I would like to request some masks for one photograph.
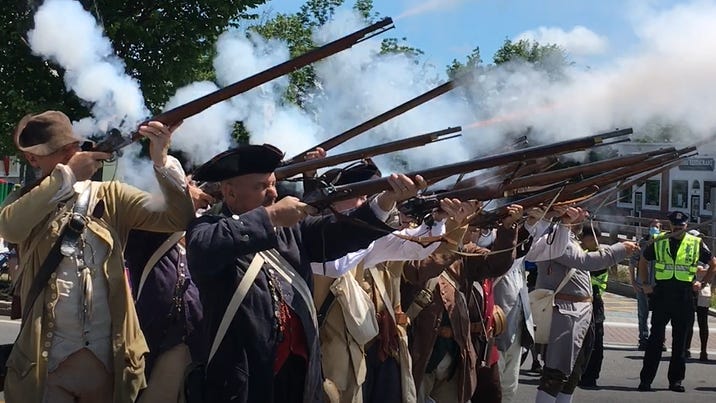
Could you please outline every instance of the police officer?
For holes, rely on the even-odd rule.
[[[688,217],[685,213],[676,211],[669,214],[671,231],[656,237],[653,243],[644,248],[639,264],[639,274],[645,294],[650,294],[650,302],[653,308],[651,326],[651,331],[644,357],[638,390],[643,391],[651,391],[651,384],[655,377],[662,354],[662,345],[665,339],[665,329],[668,322],[672,322],[672,354],[668,370],[669,389],[676,392],[685,392],[682,382],[685,376],[686,330],[693,326],[694,314],[694,294],[709,284],[714,272],[716,261],[708,248],[701,239],[686,232]],[[709,269],[701,282],[695,280],[698,261],[708,263]],[[655,286],[648,285],[648,262],[654,262],[655,278]]]

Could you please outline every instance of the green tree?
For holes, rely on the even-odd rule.
[[[213,78],[212,58],[216,39],[228,27],[237,25],[239,20],[256,18],[247,11],[268,0],[156,0],[152,1],[80,0],[86,10],[90,10],[101,23],[117,54],[125,62],[127,73],[139,80],[148,108],[155,114],[177,89],[194,81]],[[0,83],[4,90],[0,96],[0,131],[11,133],[15,124],[24,114],[52,108],[63,110],[74,120],[88,115],[88,106],[65,89],[62,69],[35,56],[24,39],[33,22],[33,11],[41,4],[40,0],[7,0],[0,18]],[[5,154],[14,152],[10,136],[1,136],[0,151]]]
[[[345,0],[307,0],[298,12],[292,14],[278,13],[271,16],[268,20],[251,26],[250,30],[257,32],[266,38],[283,40],[287,42],[292,58],[300,55],[310,50],[316,46],[312,38],[312,32],[333,18],[337,9],[346,4]],[[285,96],[287,101],[302,105],[305,95],[318,86],[317,80],[313,66],[307,66],[290,74],[290,84]],[[421,50],[408,45],[406,38],[385,38],[381,44],[381,53],[402,53],[414,58],[416,63],[419,63],[419,57],[423,54]],[[380,18],[380,14],[373,10],[373,0],[356,0],[352,6],[369,24]]]
[[[448,78],[453,79],[459,75],[467,73],[469,71],[475,71],[481,66],[482,62],[480,51],[479,47],[475,47],[472,51],[467,57],[465,63],[461,62],[456,59],[453,59],[452,63],[446,67]]]
[[[506,39],[502,47],[498,49],[493,57],[493,64],[500,65],[510,62],[526,62],[531,64],[536,68],[545,71],[553,79],[559,79],[563,78],[563,72],[564,68],[570,65],[565,50],[555,44],[549,44],[543,45],[535,41],[523,39],[516,42]]]

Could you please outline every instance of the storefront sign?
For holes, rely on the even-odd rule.
[[[714,171],[715,162],[714,158],[690,158],[683,162],[679,167],[680,170],[693,171]]]

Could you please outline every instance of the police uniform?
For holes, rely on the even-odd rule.
[[[669,365],[668,377],[670,390],[684,392],[681,383],[685,376],[686,330],[694,325],[694,300],[695,296],[692,285],[699,261],[710,262],[712,258],[711,252],[701,239],[684,231],[683,238],[669,237],[667,233],[661,235],[642,252],[643,259],[654,262],[655,280],[654,290],[650,297],[650,303],[652,308],[651,329],[641,371],[639,390],[650,390],[661,359],[666,326],[671,320],[672,328],[672,354]],[[669,214],[669,219],[674,226],[685,226],[689,217],[680,211]]]
[[[357,224],[352,220],[337,220],[332,216],[308,217],[292,227],[274,228],[265,209],[261,206],[236,216],[226,206],[219,214],[197,218],[188,228],[186,237],[189,268],[199,288],[210,344],[216,334],[232,295],[257,253],[273,249],[290,265],[297,275],[290,284],[270,263],[263,265],[234,317],[206,372],[207,402],[314,402],[323,400],[318,333],[312,299],[307,302],[301,289],[312,288],[312,272],[310,263],[336,259],[350,252],[364,248],[390,230],[377,215],[373,203],[367,203],[348,215],[364,222]],[[271,173],[278,165],[283,154],[272,146],[241,146],[217,156],[195,171],[194,179],[202,181],[217,181],[251,173]]]

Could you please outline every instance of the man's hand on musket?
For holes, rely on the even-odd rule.
[[[418,191],[427,188],[427,182],[419,175],[412,179],[403,174],[391,174],[387,179],[393,190],[383,192],[377,197],[377,201],[380,208],[385,211],[389,211],[393,209],[396,203],[416,196]]]
[[[112,158],[111,154],[102,152],[76,152],[70,159],[67,164],[67,165],[72,171],[77,181],[83,181],[91,178],[98,169],[102,167],[103,161]]]
[[[318,147],[313,151],[308,152],[305,156],[305,160],[321,159],[326,157],[327,153],[323,148]],[[303,178],[313,178],[317,176],[317,170],[311,170],[303,172]]]
[[[215,199],[209,194],[205,192],[200,188],[196,184],[194,181],[187,181],[187,187],[189,191],[190,196],[194,205],[195,210],[204,209],[215,203]]]
[[[437,220],[441,220],[450,217],[458,223],[462,224],[481,207],[481,202],[477,201],[467,201],[463,202],[458,199],[452,199],[446,198],[441,200],[440,201],[440,210],[434,213],[433,217]]]
[[[297,198],[290,196],[286,196],[277,202],[265,208],[271,222],[274,227],[290,227],[296,224],[308,215],[317,214],[318,210],[313,207],[302,202]]]
[[[554,208],[561,218],[561,223],[567,225],[580,223],[586,219],[589,215],[588,211],[583,209],[579,207],[564,207],[560,206]]]
[[[306,160],[310,160],[314,159],[325,158],[327,154],[325,150],[321,147],[317,147],[314,151],[311,151],[306,154],[305,157]]]
[[[508,215],[507,217],[503,219],[503,227],[508,228],[512,227],[512,225],[516,223],[523,217],[524,211],[523,206],[516,204],[512,204],[507,207],[507,211]]]
[[[166,165],[166,161],[171,140],[172,133],[181,125],[181,122],[172,126],[167,126],[160,122],[156,121],[151,121],[146,124],[140,126],[138,130],[139,134],[149,139],[150,143],[149,151],[151,159],[156,167],[163,167]]]

